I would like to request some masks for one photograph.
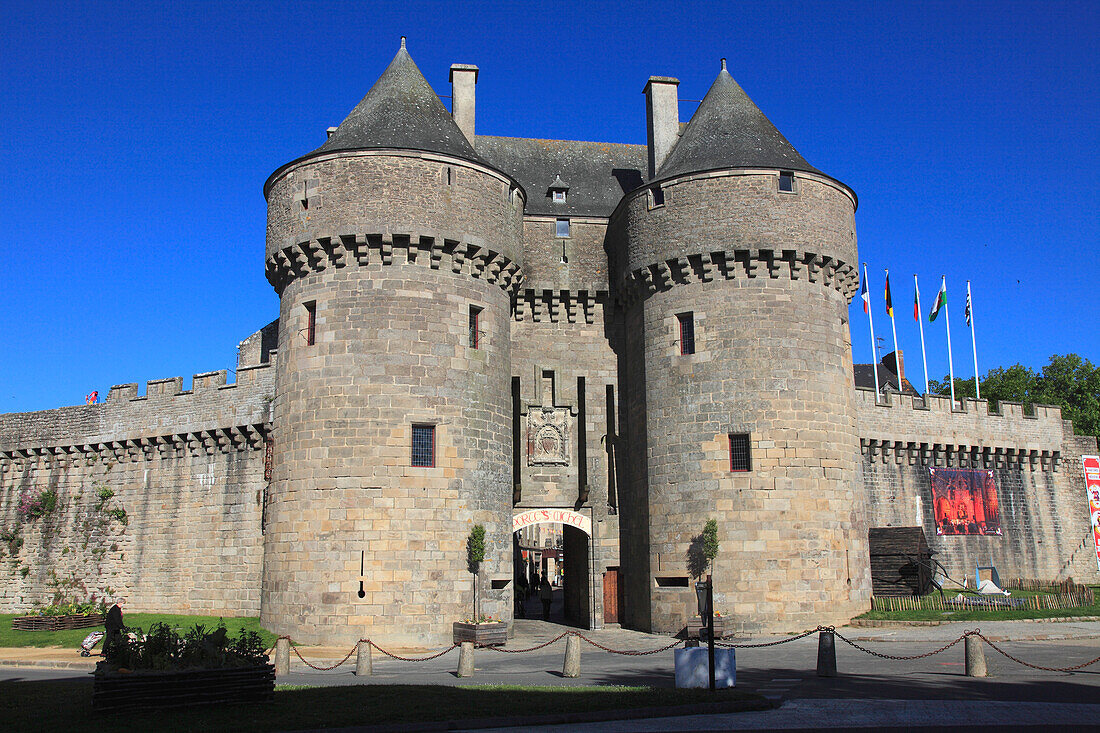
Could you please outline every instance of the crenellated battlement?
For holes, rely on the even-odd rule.
[[[513,308],[513,316],[515,321],[580,323],[593,324],[596,319],[598,310],[606,306],[608,299],[608,291],[600,290],[520,289],[516,296]]]
[[[749,249],[706,252],[660,261],[627,273],[621,279],[618,296],[624,308],[655,293],[668,290],[677,285],[711,281],[717,279],[730,280],[752,278],[788,279],[793,280],[805,279],[838,290],[849,303],[858,289],[858,273],[853,265],[822,255],[794,250]]]
[[[112,386],[104,402],[127,400],[140,400],[163,397],[180,397],[212,390],[225,389],[234,389],[241,386],[253,385],[265,380],[266,371],[275,366],[273,360],[265,363],[238,367],[236,371],[236,383],[228,383],[227,378],[228,370],[219,370],[194,374],[192,378],[192,390],[183,390],[183,376],[178,376],[147,381],[144,395],[139,394],[139,383],[129,383]]]
[[[1063,419],[1059,406],[1033,405],[1033,414],[1026,414],[1022,403],[1002,401],[994,411],[988,410],[988,401],[968,398],[953,406],[950,398],[938,395],[919,396],[894,393],[881,394],[876,402],[874,389],[857,388],[855,395],[857,423],[864,460],[951,467],[1006,468],[1058,471],[1065,437],[1073,434],[1072,425]]]
[[[385,232],[369,234],[325,234],[281,248],[268,257],[266,264],[266,277],[279,295],[293,279],[332,268],[378,264],[385,266],[405,263],[422,265],[435,270],[448,269],[454,273],[484,279],[513,294],[517,291],[524,278],[520,266],[504,255],[486,246],[435,233],[413,232],[397,233]]]

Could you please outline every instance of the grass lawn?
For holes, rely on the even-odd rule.
[[[35,631],[13,630],[11,626],[11,620],[20,614],[0,614],[0,647],[63,647],[77,649],[81,641],[96,628],[56,631]],[[208,630],[213,630],[219,622],[220,617],[141,613],[124,613],[124,622],[131,627],[139,627],[146,631],[153,623],[163,622],[172,627],[189,628],[197,623],[206,626]],[[223,618],[230,634],[235,634],[242,628],[259,633],[263,639],[265,648],[275,644],[276,635],[260,627],[258,617],[241,617],[237,618]],[[104,630],[101,625],[98,630]]]
[[[966,608],[947,610],[930,609],[894,611],[873,610],[859,616],[858,619],[921,621],[990,621],[1072,617],[1087,616],[1100,616],[1100,586],[1092,586],[1097,602],[1093,604],[1063,609],[1006,609],[986,610]],[[1036,591],[1012,590],[1010,598],[1027,598],[1038,595],[1051,595]],[[945,590],[945,596],[949,599],[957,595],[958,591]],[[927,600],[934,596],[925,596]]]
[[[734,689],[716,691],[637,687],[575,687],[364,685],[341,687],[277,687],[274,703],[211,707],[170,708],[148,713],[94,714],[91,709],[91,679],[24,682],[0,682],[0,699],[5,700],[4,728],[23,731],[51,730],[110,731],[128,730],[187,731],[229,730],[236,731],[290,730],[377,724],[395,724],[507,716],[530,716],[683,705],[720,702],[746,710],[771,709],[771,704],[763,697]]]

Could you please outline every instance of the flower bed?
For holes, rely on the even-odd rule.
[[[92,702],[93,711],[104,712],[150,709],[200,704],[272,701],[275,679],[274,667],[270,664],[226,669],[201,669],[178,671],[151,671],[129,672],[108,670],[105,662],[99,662],[94,676]]]
[[[50,631],[91,628],[103,626],[105,621],[105,614],[73,614],[60,616],[42,615],[31,615],[12,618],[12,629],[30,631]]]
[[[507,640],[507,625],[501,621],[475,623],[471,622],[453,622],[453,638],[455,645],[464,642],[472,642],[479,647],[504,645]]]

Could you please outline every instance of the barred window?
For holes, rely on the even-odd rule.
[[[748,434],[729,434],[729,450],[730,472],[747,472],[751,470],[751,454],[750,443]]]
[[[480,314],[483,309],[472,305],[469,308],[469,333],[468,344],[470,348],[477,349],[480,347],[480,333],[479,329],[480,323]]]
[[[694,317],[692,312],[677,314],[677,318],[679,322],[680,340],[680,355],[690,355],[695,353]]]
[[[413,424],[412,429],[412,454],[411,465],[415,467],[435,467],[434,425],[421,425]]]

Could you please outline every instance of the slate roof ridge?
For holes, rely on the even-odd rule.
[[[541,143],[567,143],[601,145],[612,146],[645,150],[647,146],[643,143],[639,144],[583,140],[538,138],[498,135],[489,135],[477,133],[474,138],[488,138],[500,140],[510,140]]]
[[[729,74],[723,58],[721,70],[654,178],[661,180],[691,173],[727,168],[771,168],[802,171],[828,176],[809,164],[766,116]]]
[[[479,163],[486,163],[476,152],[409,54],[403,37],[401,45],[393,59],[372,87],[324,143],[309,155],[344,150],[379,149],[406,149],[445,154]]]

